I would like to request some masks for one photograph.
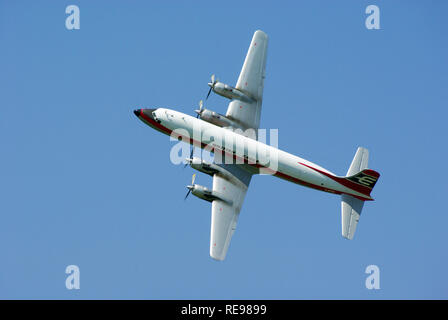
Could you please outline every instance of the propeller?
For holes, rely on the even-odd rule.
[[[185,201],[189,195],[194,188],[194,183],[196,175],[197,174],[193,174],[192,178],[191,185],[189,185],[188,184],[187,189],[189,189],[184,199]]]
[[[199,109],[196,109],[195,111],[197,114],[196,118],[200,118],[199,117],[201,114],[203,110],[203,100],[200,100],[199,105]]]
[[[193,160],[194,146],[191,147],[190,157],[187,159],[185,160],[187,160],[184,166],[184,168],[186,168],[190,162],[190,161],[194,161]]]
[[[207,84],[211,87],[210,88],[207,95],[206,100],[207,100],[211,92],[215,85],[219,80],[217,78],[215,81],[215,76],[213,73],[211,77],[211,82],[210,82]]]

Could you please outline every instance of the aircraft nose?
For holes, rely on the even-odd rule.
[[[153,112],[157,109],[149,109],[143,108],[145,109],[137,109],[133,111],[136,116],[141,119],[148,119],[155,120],[154,117]]]

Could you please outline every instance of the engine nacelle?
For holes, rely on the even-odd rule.
[[[235,99],[247,102],[251,102],[254,100],[253,99],[241,91],[233,87],[228,85],[221,82],[215,82],[217,83],[213,84],[212,88],[214,92],[229,99]]]
[[[199,158],[195,157],[191,158],[193,159],[186,159],[186,160],[192,168],[199,171],[209,175],[212,176],[217,173],[221,173],[225,175],[226,174],[223,169],[215,164],[211,163],[209,163]]]
[[[218,196],[211,190],[203,186],[196,184],[195,183],[192,187],[191,192],[192,194],[201,199],[211,202],[218,199],[223,200]]]
[[[211,202],[215,200],[220,200],[226,202],[231,205],[233,204],[233,201],[226,200],[226,199],[216,192],[205,187],[201,185],[195,184],[192,186],[190,186],[191,190],[191,193],[195,196],[206,201]]]
[[[213,163],[209,163],[197,157],[193,157],[192,159],[186,159],[192,168],[212,176],[218,173],[222,176],[232,179],[233,177],[228,171]],[[228,199],[223,195],[218,192],[209,189],[203,186],[194,183],[194,177],[191,185],[187,186],[188,189],[190,189],[191,193],[197,197],[210,202],[218,199],[228,203],[228,204],[232,205],[233,201]]]
[[[235,122],[222,115],[218,113],[207,109],[202,109],[199,114],[201,119],[208,122],[218,126],[221,127],[239,127]]]

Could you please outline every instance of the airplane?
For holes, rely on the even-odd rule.
[[[190,193],[201,199],[211,202],[210,256],[214,259],[221,261],[225,259],[231,239],[235,231],[241,208],[253,174],[267,173],[300,185],[341,196],[342,237],[353,240],[364,202],[373,200],[370,194],[381,174],[368,168],[369,151],[365,148],[359,147],[345,176],[339,176],[311,162],[257,140],[257,135],[245,133],[259,129],[267,57],[268,35],[259,29],[253,35],[242,69],[235,87],[222,83],[212,75],[207,98],[213,92],[231,100],[225,115],[203,108],[202,101],[195,117],[168,108],[138,109],[134,110],[135,115],[143,122],[156,130],[203,149],[212,146],[211,150],[215,156],[214,161],[208,162],[192,155],[194,150],[186,161],[192,168],[209,175],[213,177],[213,185],[211,189],[195,184],[195,173],[188,189],[187,197]],[[274,170],[265,162],[260,162],[262,150],[275,154],[276,166]],[[214,141],[214,137],[230,137],[232,145],[223,147]],[[216,154],[224,154],[240,162],[226,163],[216,160]],[[248,150],[255,150],[250,156]]]

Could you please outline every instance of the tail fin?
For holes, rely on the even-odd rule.
[[[367,169],[365,169],[353,175],[349,176],[348,175],[345,179],[355,183],[352,188],[355,190],[365,194],[370,197],[370,193],[375,185],[379,177],[379,173],[373,170]]]
[[[359,146],[348,171],[346,179],[360,186],[356,189],[365,190],[366,195],[370,196],[370,193],[379,177],[379,173],[375,171],[367,169],[369,153],[367,149],[360,147]],[[344,194],[341,196],[342,222],[342,236],[348,239],[353,239],[364,203],[364,201],[349,195]]]

